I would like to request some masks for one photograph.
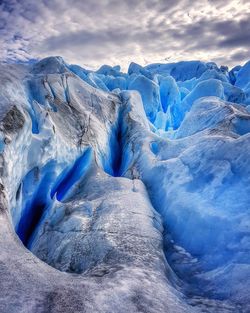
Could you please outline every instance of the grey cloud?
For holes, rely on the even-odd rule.
[[[231,60],[234,61],[238,62],[240,60],[245,60],[249,59],[249,51],[241,49],[242,50],[238,51],[231,55]]]
[[[250,23],[249,19],[244,19],[246,20],[243,20],[238,23],[232,23],[229,25],[225,25],[226,27],[225,28],[226,38],[220,41],[220,46],[225,47],[250,47]]]
[[[250,47],[250,33],[246,34],[237,35],[239,34],[237,34],[228,38],[225,38],[227,39],[221,41],[220,44],[221,47]]]
[[[205,50],[209,48],[216,49],[220,50],[221,49],[229,46],[234,48],[249,47],[250,45],[250,22],[244,19],[238,22],[233,20],[223,21],[210,20],[206,18],[200,20],[194,24],[188,25],[180,25],[179,28],[171,29],[168,30],[169,35],[174,39],[175,38],[182,42],[185,47],[189,47],[189,50],[197,50],[195,49]]]
[[[87,31],[80,31],[75,33],[61,34],[58,36],[54,36],[47,39],[43,42],[45,49],[49,49],[68,48],[71,46],[82,46],[87,47],[92,46],[96,46],[97,49],[101,49],[105,45],[110,44],[122,47],[121,46],[130,42],[132,43],[145,44],[166,36],[160,30],[154,29],[149,30],[145,31],[138,29],[131,29],[128,33],[127,29],[119,28],[113,28],[102,29],[95,32]]]

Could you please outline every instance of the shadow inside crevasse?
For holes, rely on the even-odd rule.
[[[61,201],[68,195],[76,183],[84,177],[90,167],[92,156],[92,148],[87,148],[81,156],[77,158],[74,162],[64,169],[58,177],[57,174],[57,165],[56,161],[51,161],[41,168],[36,167],[27,173],[20,184],[17,191],[16,197],[17,201],[17,205],[19,205],[20,217],[16,225],[16,232],[19,237],[25,246],[28,247],[32,242],[32,237],[46,212],[56,198],[56,200]]]

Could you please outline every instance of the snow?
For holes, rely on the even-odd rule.
[[[250,268],[249,258],[250,228],[249,204],[250,172],[250,101],[249,64],[228,71],[227,67],[218,68],[216,64],[197,61],[166,64],[154,64],[144,67],[132,62],[127,73],[122,73],[120,67],[104,65],[96,72],[83,69],[79,66],[67,64],[61,57],[50,57],[31,65],[1,65],[0,88],[0,176],[0,202],[0,239],[1,285],[3,292],[0,298],[0,312],[47,312],[53,308],[53,312],[117,312],[117,308],[123,312],[249,312]],[[52,298],[54,303],[48,306],[48,298]]]

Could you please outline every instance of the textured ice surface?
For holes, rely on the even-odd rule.
[[[50,57],[31,65],[15,65],[1,64],[0,87],[0,202],[0,266],[1,282],[0,311],[4,313],[21,312],[237,312],[250,312],[250,270],[250,226],[249,205],[250,183],[250,87],[249,64],[229,70],[225,67],[218,68],[215,64],[196,61],[167,64],[154,64],[144,67],[132,62],[127,73],[122,73],[119,66],[104,65],[96,72],[86,70],[76,65],[67,65],[61,57]]]

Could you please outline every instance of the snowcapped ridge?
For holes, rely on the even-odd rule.
[[[166,64],[154,64],[144,67],[132,62],[127,74],[120,72],[120,68],[104,65],[95,73],[79,66],[66,64],[61,57],[49,57],[31,66],[1,64],[0,112],[1,148],[1,203],[10,220],[4,215],[4,223],[12,223],[19,237],[32,252],[26,256],[22,245],[14,240],[14,232],[8,228],[8,236],[1,241],[3,264],[8,259],[14,265],[17,259],[32,258],[32,264],[19,264],[13,275],[33,297],[32,303],[36,304],[36,295],[52,284],[50,277],[60,285],[68,284],[79,293],[86,292],[85,285],[90,284],[97,295],[91,298],[91,312],[105,308],[106,312],[117,312],[117,305],[130,312],[139,312],[138,305],[143,305],[144,312],[219,312],[249,312],[248,294],[250,289],[249,238],[249,190],[250,168],[248,162],[250,155],[249,64],[229,70],[225,67],[218,68],[216,64],[197,61]],[[52,267],[64,272],[81,274],[81,282],[64,276]],[[32,278],[30,286],[26,286],[25,275],[27,271]],[[5,247],[7,243],[18,251],[12,255]],[[47,268],[34,255],[52,266]],[[64,307],[58,299],[58,313]],[[42,270],[44,277],[37,277],[37,272]],[[22,291],[16,301],[23,301]],[[127,287],[121,288],[119,283],[124,283]],[[97,286],[96,277],[101,277]],[[107,293],[100,297],[101,290]]]

